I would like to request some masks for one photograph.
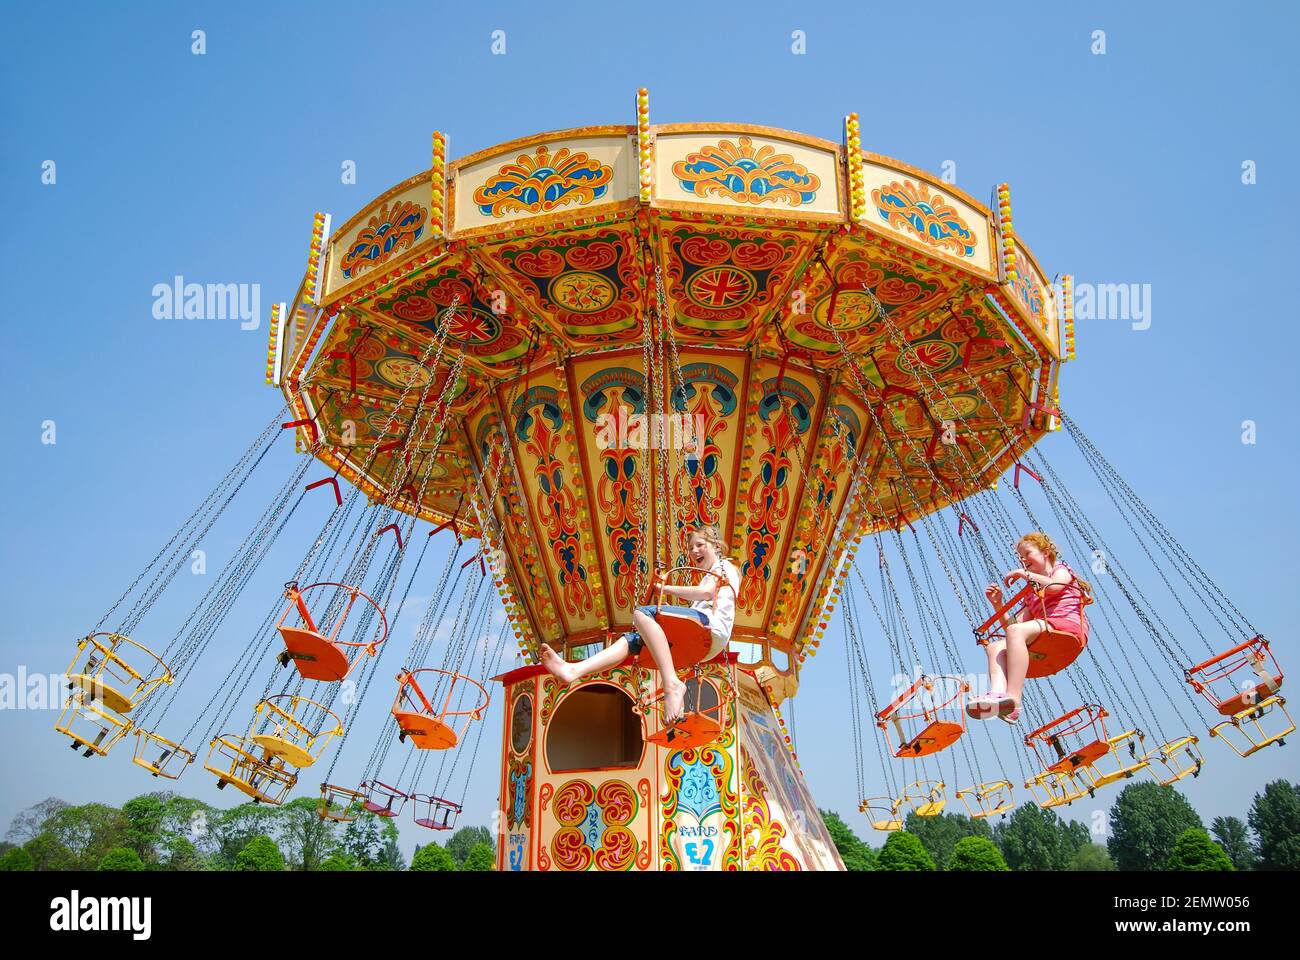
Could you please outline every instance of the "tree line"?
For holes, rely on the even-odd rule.
[[[42,801],[16,815],[0,847],[0,870],[224,870],[293,871],[494,870],[495,851],[489,831],[483,827],[465,827],[449,836],[444,845],[433,841],[417,848],[408,867],[398,845],[398,830],[393,820],[365,812],[346,825],[319,818],[316,799],[303,797],[275,807],[250,802],[231,808],[220,808],[164,790],[139,796],[118,807],[100,803],[73,805],[53,797]]]
[[[1110,810],[1097,824],[1100,843],[1089,825],[1064,821],[1055,811],[1024,803],[995,823],[956,813],[924,818],[909,813],[902,831],[892,832],[879,850],[863,842],[836,813],[822,810],[822,816],[848,870],[1104,871],[1109,870],[1300,870],[1300,787],[1282,779],[1270,783],[1255,796],[1244,821],[1234,816],[1215,817],[1207,830],[1199,814],[1178,790],[1152,782],[1126,785]]]

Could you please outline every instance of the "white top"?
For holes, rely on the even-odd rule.
[[[703,576],[698,585],[711,588],[716,578],[716,572],[721,566],[721,573],[726,582],[730,584],[730,589],[724,585],[719,586],[716,599],[716,609],[713,600],[705,599],[693,602],[690,606],[709,615],[710,630],[714,638],[724,643],[729,640],[734,625],[736,597],[740,586],[741,575],[737,567],[729,560],[722,558],[714,569]]]

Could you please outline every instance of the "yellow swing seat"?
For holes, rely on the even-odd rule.
[[[297,774],[287,769],[287,765],[283,759],[262,751],[260,756],[255,752],[256,746],[242,737],[231,734],[224,734],[212,740],[205,768],[218,777],[218,790],[231,783],[255,802],[276,806],[280,805],[296,783]]]
[[[902,830],[904,824],[900,813],[905,798],[877,797],[863,799],[859,805],[859,811],[867,816],[874,830],[885,832],[892,832]]]
[[[55,725],[55,731],[70,737],[72,749],[82,751],[85,757],[104,756],[134,728],[132,721],[121,716],[117,712],[106,709],[90,698],[84,689],[75,687]]]
[[[321,783],[321,797],[317,805],[317,812],[321,819],[342,823],[351,823],[361,814],[367,796],[361,791],[326,783]]]
[[[303,768],[313,765],[332,739],[343,734],[343,728],[338,716],[323,705],[304,697],[280,693],[257,703],[247,738],[271,756],[277,757],[287,765]]]
[[[136,735],[136,744],[133,756],[133,763],[149,771],[152,776],[175,780],[179,778],[189,764],[195,760],[194,753],[174,742],[155,733],[138,728],[134,731]]]
[[[1114,769],[1102,771],[1095,764],[1087,766],[1080,771],[1080,775],[1090,783],[1093,789],[1101,788],[1122,779],[1127,779],[1150,766],[1150,759],[1145,753],[1139,754],[1144,748],[1145,735],[1141,730],[1132,729],[1107,739],[1108,750],[1104,757],[1114,758],[1116,765]],[[1125,762],[1119,750],[1127,743],[1131,763]]]
[[[1089,787],[1070,774],[1044,770],[1025,782],[1025,787],[1031,794],[1040,807],[1047,809],[1070,804],[1075,800],[1088,795]]]
[[[1016,806],[1013,787],[1010,781],[1004,779],[980,783],[957,791],[956,796],[961,799],[973,819],[983,819],[993,816],[1004,815]]]
[[[1294,722],[1285,708],[1285,697],[1274,695],[1257,704],[1249,706],[1230,718],[1209,729],[1210,736],[1219,738],[1243,758],[1251,755],[1275,743],[1281,746],[1285,746],[1285,737],[1296,730]],[[1275,711],[1280,711],[1284,719],[1284,728],[1269,734],[1260,721]]]
[[[904,792],[904,801],[912,806],[912,812],[921,817],[935,817],[940,815],[946,806],[946,798],[944,794],[946,787],[942,780],[936,781],[917,781],[908,785]]]
[[[98,701],[113,713],[124,714],[136,708],[164,683],[173,683],[172,671],[156,654],[125,635],[99,631],[82,638],[65,674],[71,686],[81,690],[89,701]]]
[[[1159,762],[1167,773],[1163,776],[1154,772],[1153,767],[1153,774],[1162,785],[1171,785],[1189,776],[1198,777],[1205,762],[1198,747],[1199,739],[1196,735],[1188,735],[1170,741],[1151,751],[1146,758],[1150,761]]]

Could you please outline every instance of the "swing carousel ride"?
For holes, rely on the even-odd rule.
[[[434,133],[432,167],[382,193],[337,230],[316,214],[305,275],[291,304],[273,309],[266,375],[286,404],[83,640],[67,672],[71,693],[56,729],[89,758],[134,737],[134,762],[156,777],[177,778],[193,763],[259,803],[281,804],[307,769],[321,776],[319,815],[338,821],[405,814],[425,829],[452,830],[464,804],[494,683],[503,694],[498,865],[502,869],[842,869],[798,766],[790,714],[805,661],[817,655],[840,606],[859,796],[870,825],[884,832],[944,810],[951,790],[973,817],[1001,816],[1017,804],[1017,784],[1042,806],[1059,806],[1141,773],[1168,785],[1203,770],[1197,719],[1241,757],[1281,743],[1292,730],[1271,645],[1143,503],[1059,403],[1059,369],[1074,356],[1070,276],[1053,284],[1013,227],[1008,186],[998,186],[989,206],[923,171],[862,149],[857,115],[846,117],[843,142],[742,124],[650,124],[645,90],[638,92],[635,124],[582,127],[515,140],[448,163],[443,135]],[[676,666],[688,685],[686,719],[666,727],[652,665],[631,661],[563,688],[535,662],[541,642],[576,660],[630,629],[632,611],[670,576],[688,583],[687,533],[716,523],[742,573],[730,650],[703,664],[695,636],[670,632]],[[1019,565],[1014,546],[1025,531],[1046,530],[1073,563],[1092,566],[1092,640],[1050,630],[1033,641],[1022,724],[966,723],[971,666],[1033,590],[1020,591],[991,616],[983,587]],[[146,624],[146,616],[282,435],[304,454],[180,625]],[[333,774],[373,684],[391,717],[354,781]],[[1063,428],[1095,481],[1084,500],[1105,502],[1106,531],[1064,484],[1040,441]],[[448,552],[408,646],[395,630],[435,533]],[[309,544],[294,568],[257,573],[286,529]],[[243,596],[266,611],[253,634],[232,638],[222,624]],[[218,690],[186,688],[203,656],[220,664]],[[509,637],[487,637],[488,615],[504,608]],[[874,743],[882,776],[868,791],[868,742]],[[889,699],[870,662],[895,670]]]

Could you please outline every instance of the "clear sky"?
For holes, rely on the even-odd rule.
[[[303,270],[312,211],[327,210],[340,222],[373,196],[427,166],[430,131],[446,131],[452,158],[522,135],[585,124],[632,122],[635,89],[650,88],[652,122],[758,122],[840,140],[843,115],[859,111],[864,147],[937,173],[950,160],[959,185],[980,199],[999,181],[1010,181],[1016,226],[1049,274],[1072,272],[1080,283],[1149,283],[1150,327],[1116,319],[1079,322],[1079,359],[1062,373],[1063,404],[1294,667],[1297,602],[1297,311],[1291,286],[1298,252],[1296,6],[1289,4],[1094,3],[1090,4],[613,4],[583,7],[494,2],[466,3],[5,4],[0,46],[3,148],[0,152],[0,264],[7,292],[2,370],[9,406],[3,430],[0,673],[61,671],[84,634],[280,406],[277,394],[262,383],[269,303],[290,298]],[[0,826],[44,796],[118,803],[159,786],[122,755],[82,760],[54,736],[50,711],[0,711]],[[802,764],[819,805],[841,811],[859,831],[838,627],[824,657],[810,663],[794,712]],[[1204,817],[1243,813],[1267,780],[1300,775],[1297,746],[1240,761],[1212,743],[1206,773],[1185,789]],[[232,320],[157,320],[150,291],[178,275],[197,282],[261,284],[264,323],[252,332]],[[501,714],[494,708],[468,790],[466,823],[486,823],[495,801]],[[259,598],[232,614],[221,636],[242,646],[283,579],[268,561]],[[188,582],[151,616],[165,634],[202,586]],[[251,524],[257,495],[243,501],[211,548],[214,558]],[[340,756],[337,778],[355,777],[369,748],[363,722]],[[316,526],[299,517],[276,555],[291,569]],[[176,787],[214,803],[232,803],[197,766]],[[278,447],[265,466],[266,493],[296,462]],[[446,544],[437,545],[412,593],[426,598]],[[1093,501],[1083,469],[1068,469],[1077,496]],[[210,692],[219,677],[196,673],[188,696]],[[506,55],[492,55],[492,31],[505,30]],[[357,184],[340,183],[340,166],[355,160]],[[193,30],[206,31],[206,54],[191,53]],[[1068,465],[1061,433],[1044,446]],[[56,162],[57,183],[42,184],[44,161]],[[1179,683],[1170,671],[1150,683],[1155,691]],[[42,443],[44,421],[55,421],[57,443]],[[1257,183],[1242,184],[1243,162],[1253,160]],[[1255,421],[1256,443],[1242,443],[1244,420]],[[792,52],[792,32],[804,31],[806,53]],[[418,829],[403,823],[408,856]],[[418,607],[402,623],[408,642]]]

